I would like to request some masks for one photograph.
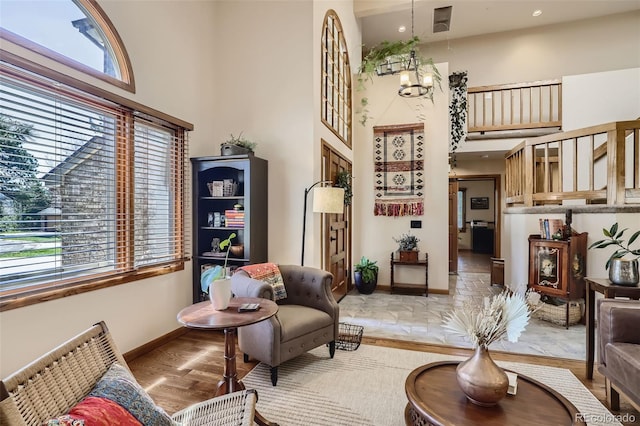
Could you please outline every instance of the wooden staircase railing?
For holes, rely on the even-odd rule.
[[[468,133],[505,131],[510,130],[524,130],[554,128],[562,128],[562,93],[561,80],[547,80],[501,85],[473,87],[468,89],[468,112],[467,127]]]
[[[551,204],[561,204],[563,200],[582,199],[588,204],[604,204],[613,205],[640,204],[640,120],[608,123],[567,132],[557,133],[525,140],[506,154],[506,176],[505,189],[507,206],[529,206]]]

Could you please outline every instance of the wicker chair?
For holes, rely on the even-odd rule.
[[[41,425],[51,419],[66,413],[87,395],[113,363],[117,362],[128,368],[123,356],[119,353],[105,323],[101,322],[57,347],[3,380],[0,384],[0,425]],[[239,391],[205,401],[191,406],[174,414],[172,419],[185,425],[253,425],[257,395],[255,391]]]

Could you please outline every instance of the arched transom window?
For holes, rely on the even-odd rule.
[[[322,33],[321,110],[321,117],[326,126],[334,132],[348,147],[352,146],[351,137],[352,133],[351,86],[351,73],[347,48],[340,21],[335,11],[329,10],[325,16]]]
[[[135,91],[133,76],[129,59],[123,44],[114,27],[104,12],[94,0],[69,0],[47,1],[21,0],[2,0],[0,24],[0,36],[9,41],[132,92]]]

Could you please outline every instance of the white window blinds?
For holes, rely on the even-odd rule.
[[[155,267],[183,261],[187,255],[188,226],[184,219],[185,171],[187,154],[184,129],[154,117],[94,97],[43,78],[15,71],[0,73],[0,283],[0,295],[11,292],[84,282],[91,279],[133,273],[145,267]],[[5,66],[0,71],[11,70]]]

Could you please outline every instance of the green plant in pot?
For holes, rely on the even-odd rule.
[[[398,238],[393,238],[395,242],[397,242],[399,246],[398,248],[399,256],[400,261],[407,262],[417,262],[418,258],[418,251],[417,244],[420,240],[418,237],[409,233],[405,233]]]
[[[230,155],[244,155],[248,154],[252,155],[257,144],[258,143],[250,141],[242,136],[242,132],[236,137],[232,134],[230,134],[230,138],[221,144],[221,155],[225,156]]]
[[[640,248],[633,249],[631,246],[640,236],[640,230],[633,233],[626,243],[623,237],[628,228],[618,230],[619,226],[618,223],[614,223],[609,229],[603,228],[603,233],[606,238],[595,242],[588,249],[594,248],[599,249],[613,246],[617,249],[611,255],[607,261],[605,267],[609,272],[609,280],[613,283],[619,285],[635,286],[640,281],[638,267],[638,260],[640,257]]]
[[[372,294],[377,285],[377,279],[379,267],[377,266],[376,261],[371,261],[364,256],[362,256],[360,262],[354,265],[354,283],[358,291],[362,294]]]

